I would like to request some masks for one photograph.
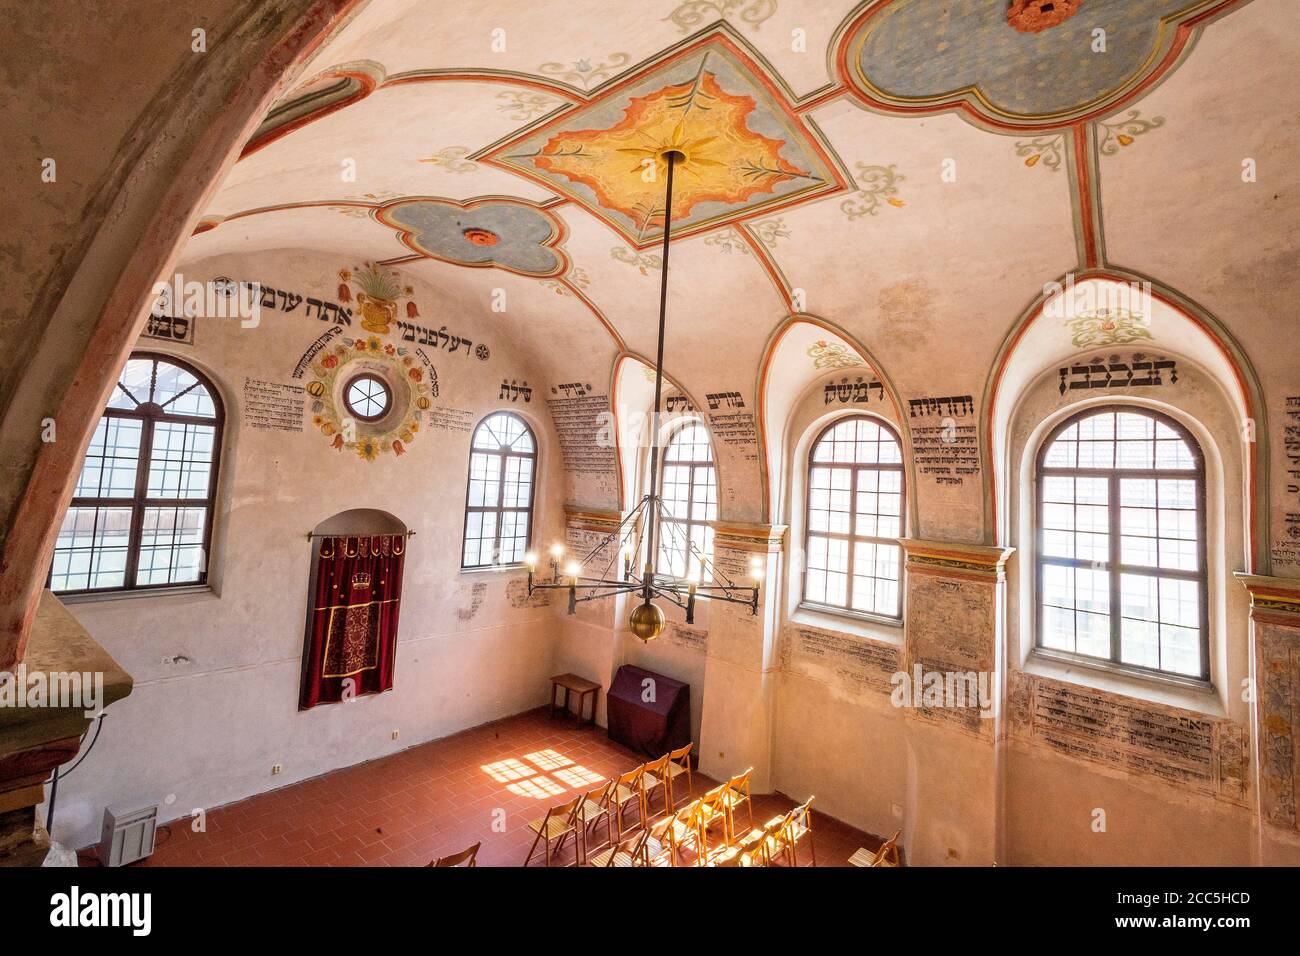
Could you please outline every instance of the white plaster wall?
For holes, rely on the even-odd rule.
[[[368,463],[349,450],[335,451],[309,420],[303,433],[254,430],[241,424],[244,376],[289,384],[300,354],[329,326],[313,318],[269,312],[257,328],[241,328],[235,321],[198,319],[195,347],[170,346],[168,350],[209,372],[222,394],[227,414],[210,592],[94,600],[70,605],[78,620],[136,678],[134,693],[109,710],[101,737],[91,755],[59,788],[54,837],[77,847],[97,840],[104,806],[158,804],[164,820],[254,794],[544,704],[558,621],[551,607],[514,607],[506,588],[524,577],[519,570],[462,572],[459,568],[470,435],[425,429],[399,458],[387,453]],[[326,517],[355,507],[389,511],[416,532],[407,550],[394,685],[387,693],[298,712],[297,703],[312,551],[304,535]],[[475,423],[494,409],[506,407],[527,417],[540,443],[533,540],[550,540],[562,522],[561,473],[554,434],[541,397],[548,383],[513,351],[509,337],[471,315],[438,315],[436,290],[416,284],[424,324],[490,343],[493,356],[486,362],[440,351],[432,355],[441,388],[435,403],[472,411]],[[246,261],[227,259],[189,266],[186,279],[226,275],[333,301],[338,262],[299,254]],[[530,381],[535,390],[532,403],[500,401],[501,377]]]

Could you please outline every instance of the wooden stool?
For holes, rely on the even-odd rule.
[[[579,705],[577,715],[579,728],[585,723],[594,729],[596,722],[597,701],[595,695],[601,689],[601,685],[571,673],[566,673],[551,677],[552,684],[550,706],[552,720],[560,709],[569,711],[570,692],[579,694]],[[585,721],[582,716],[586,708],[586,697],[592,695],[591,716]],[[556,688],[564,688],[563,705],[556,705]]]

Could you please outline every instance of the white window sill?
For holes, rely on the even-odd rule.
[[[472,568],[461,568],[459,573],[463,575],[490,574],[495,574],[524,571],[526,574],[527,568],[522,562],[517,564],[488,566]],[[539,579],[536,583],[545,583]]]
[[[800,604],[789,617],[790,622],[848,634],[899,647],[903,646],[903,621],[876,617],[844,611],[839,612],[827,610],[819,606]]]
[[[159,588],[144,588],[129,590],[97,592],[54,592],[55,597],[64,605],[75,605],[132,600],[152,600],[164,597],[192,597],[198,595],[215,599],[219,597],[210,584]]]
[[[1100,662],[1096,664],[1060,658],[1033,651],[1021,668],[1027,673],[1161,705],[1176,707],[1217,718],[1227,718],[1227,711],[1215,688],[1211,685],[1132,673],[1117,669]]]

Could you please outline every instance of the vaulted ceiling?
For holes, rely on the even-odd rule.
[[[978,392],[999,342],[1045,284],[1071,271],[1113,266],[1148,275],[1195,298],[1237,328],[1265,324],[1300,291],[1289,257],[1300,235],[1296,124],[1280,124],[1300,95],[1300,30],[1275,28],[1296,13],[1292,0],[697,0],[430,3],[422,0],[374,0],[312,62],[303,81],[277,104],[249,143],[187,247],[186,261],[300,249],[398,265],[438,287],[452,306],[485,310],[492,289],[509,289],[515,319],[567,354],[592,341],[652,356],[659,284],[663,150],[685,153],[674,209],[670,325],[726,342],[725,356],[688,336],[670,339],[668,365],[689,388],[711,383],[720,362],[754,371],[773,328],[791,312],[810,312],[843,327],[868,345],[899,383],[944,369],[953,387]]]

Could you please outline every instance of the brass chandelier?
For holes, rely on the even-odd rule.
[[[743,587],[732,581],[686,538],[688,575],[685,581],[656,571],[658,544],[662,544],[666,514],[658,487],[660,447],[660,423],[674,167],[686,157],[681,151],[669,147],[658,155],[667,168],[654,399],[649,489],[630,513],[583,556],[565,561],[564,545],[553,545],[550,552],[551,581],[536,583],[537,555],[531,552],[525,556],[530,597],[537,590],[568,590],[568,613],[574,614],[579,603],[628,594],[639,594],[641,599],[629,616],[629,628],[635,636],[647,642],[661,635],[666,623],[663,610],[653,602],[657,597],[684,609],[686,624],[693,624],[696,602],[700,598],[746,605],[756,615],[764,567],[756,556],[750,564],[755,584]],[[639,550],[638,529],[643,518],[645,523],[645,564],[640,578],[633,572],[634,557]]]

